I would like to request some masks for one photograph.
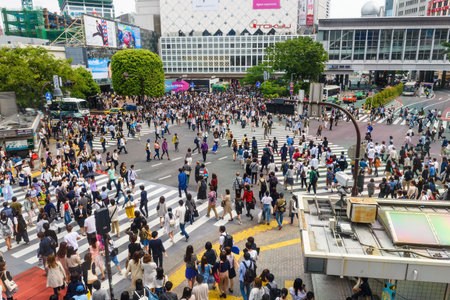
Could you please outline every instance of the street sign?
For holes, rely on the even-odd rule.
[[[51,100],[47,100],[47,105],[51,105],[52,101]]]
[[[267,81],[268,79],[268,72],[266,71],[264,71],[264,81]]]
[[[291,96],[293,93],[294,86],[294,82],[291,81],[290,84],[290,89],[289,87],[290,93]]]
[[[51,93],[49,92],[48,91],[45,95],[45,97],[47,101],[51,101],[52,97]]]
[[[59,79],[58,75],[53,75],[53,81],[54,87],[55,89],[59,87]]]
[[[259,88],[261,87],[261,83],[259,82],[260,81],[256,82],[256,87]]]
[[[195,85],[194,82],[191,82],[190,87],[193,88],[194,88]]]

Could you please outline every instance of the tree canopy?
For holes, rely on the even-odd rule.
[[[272,68],[268,63],[269,62],[262,62],[255,66],[253,66],[246,71],[246,75],[242,82],[245,84],[255,85],[258,81],[262,83],[264,80],[264,71],[268,72],[269,76],[273,73],[273,69]]]
[[[115,92],[120,95],[127,96],[131,96],[142,95],[141,83],[143,86],[144,94],[150,97],[159,97],[164,94],[165,88],[163,64],[159,56],[148,50],[140,49],[129,49],[125,50],[119,51],[113,55],[111,61],[112,81]],[[124,73],[130,74],[128,78],[124,78]]]
[[[449,53],[450,55],[450,42],[442,42],[441,45],[447,48],[444,50],[444,54],[447,54],[447,59],[449,58],[448,55]]]
[[[320,42],[315,42],[311,37],[301,36],[294,39],[276,43],[275,45],[266,48],[266,58],[275,71],[284,71],[287,79],[291,78],[295,81],[299,80],[302,81],[306,80],[317,81],[319,77],[324,71],[325,67],[324,63],[328,61],[328,55]]]
[[[72,86],[61,86],[64,95],[69,91],[72,96],[82,98],[97,94],[100,90],[92,78],[90,72],[81,68],[74,70],[70,64],[70,60],[57,59],[44,48],[28,46],[23,48],[12,48],[6,47],[0,48],[0,91],[15,91],[18,105],[22,107],[38,107],[42,105],[42,97],[41,90],[45,86],[43,93],[49,92],[53,92],[53,85],[47,83],[52,81],[53,75],[57,75],[61,77],[63,82],[70,80],[73,84]]]

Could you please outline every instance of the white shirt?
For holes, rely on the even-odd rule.
[[[311,158],[310,165],[312,168],[313,166],[315,170],[318,170],[319,164],[319,162],[317,158],[313,158],[312,160]]]
[[[86,232],[88,233],[92,233],[96,232],[96,226],[95,217],[96,216],[92,215],[87,218],[86,219],[84,224],[87,229]]]
[[[206,283],[203,283],[195,285],[192,290],[192,295],[194,295],[196,300],[208,300],[209,298],[209,291],[208,284]]]
[[[261,201],[264,205],[267,204],[271,205],[270,204],[272,203],[273,199],[269,196],[264,196]]]
[[[375,156],[375,149],[371,148],[368,150],[368,157],[369,159],[373,159]]]
[[[186,210],[186,206],[179,206],[176,210],[175,216],[176,214],[176,216],[179,220],[180,224],[184,224],[185,222],[185,216]]]
[[[81,238],[79,234],[76,232],[73,232],[69,233],[64,236],[64,240],[68,245],[73,247],[75,251],[78,249],[78,242],[77,242],[79,238]]]

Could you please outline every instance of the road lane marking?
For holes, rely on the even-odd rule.
[[[222,160],[227,158],[229,156],[225,156],[220,158],[217,160]]]
[[[182,158],[183,157],[179,157],[172,159],[172,161],[176,161]]]
[[[161,163],[158,163],[151,166],[154,167],[164,164],[160,162]]]
[[[158,179],[159,181],[170,178],[171,177],[173,176],[171,175],[167,175],[169,176],[165,176]]]
[[[211,162],[206,162],[205,165],[207,165],[211,164]]]

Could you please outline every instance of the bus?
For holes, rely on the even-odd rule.
[[[90,113],[87,101],[83,99],[73,98],[63,98],[62,101],[52,101],[49,107],[50,112],[53,117],[58,118],[62,117],[79,118],[90,115]]]
[[[405,82],[403,89],[403,93],[401,93],[405,96],[414,96],[416,93],[416,82],[408,82],[406,84]]]
[[[323,90],[324,99],[327,100],[329,97],[336,96],[338,97],[341,91],[341,90],[340,86],[328,85],[330,86],[325,86]]]

